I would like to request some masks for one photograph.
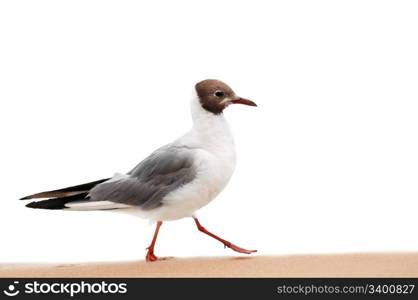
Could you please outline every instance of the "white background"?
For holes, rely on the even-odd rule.
[[[0,262],[38,261],[88,261],[142,259],[155,229],[145,220],[116,213],[50,211],[27,209],[19,198],[27,194],[81,183],[128,171],[154,149],[176,138],[191,127],[188,102],[195,82],[208,78],[218,78],[230,84],[237,93],[258,103],[258,108],[239,106],[228,107],[226,115],[235,134],[238,154],[238,165],[232,181],[220,196],[197,214],[207,228],[243,247],[259,249],[259,254],[280,254],[418,250],[417,228],[418,190],[418,88],[418,7],[415,1],[256,1],[2,1],[0,5],[0,127],[1,133]],[[156,249],[156,255],[187,256],[236,255],[232,251],[197,231],[191,218],[163,224]]]

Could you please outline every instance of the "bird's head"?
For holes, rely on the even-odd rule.
[[[242,104],[252,106],[257,106],[255,103],[247,99],[242,98],[236,95],[234,91],[226,84],[221,81],[212,79],[208,79],[200,82],[196,84],[195,88],[201,105],[204,109],[212,113],[217,114],[221,114],[225,108],[232,104]]]

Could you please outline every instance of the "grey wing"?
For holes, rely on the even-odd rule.
[[[184,147],[175,147],[171,146],[162,148],[156,151],[140,163],[131,171],[127,175],[114,177],[110,180],[96,186],[90,191],[89,196],[91,201],[108,201],[135,206],[139,206],[141,209],[148,210],[156,208],[162,205],[162,199],[169,193],[194,179],[196,172],[193,163],[194,159],[192,150]]]

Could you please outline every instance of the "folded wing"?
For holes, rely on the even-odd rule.
[[[106,200],[114,203],[123,204],[131,206],[137,206],[144,210],[150,210],[159,207],[162,203],[163,198],[169,193],[192,181],[195,177],[196,173],[193,162],[194,162],[193,150],[185,147],[179,147],[167,146],[156,151],[144,160],[126,175],[119,175],[94,187],[88,194],[89,201],[102,201]]]

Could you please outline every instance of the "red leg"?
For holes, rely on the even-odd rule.
[[[149,262],[155,261],[158,260],[164,260],[168,258],[160,258],[154,255],[154,249],[157,238],[159,231],[160,228],[162,224],[162,221],[158,221],[156,225],[156,227],[154,235],[151,243],[149,247],[145,249],[149,250],[148,251],[146,255],[146,261]]]
[[[200,223],[196,217],[193,217],[194,220],[197,226],[198,230],[208,235],[224,244],[224,246],[229,248],[237,252],[241,253],[250,254],[257,251],[258,250],[247,250],[237,246],[228,241],[225,240],[206,230]]]

